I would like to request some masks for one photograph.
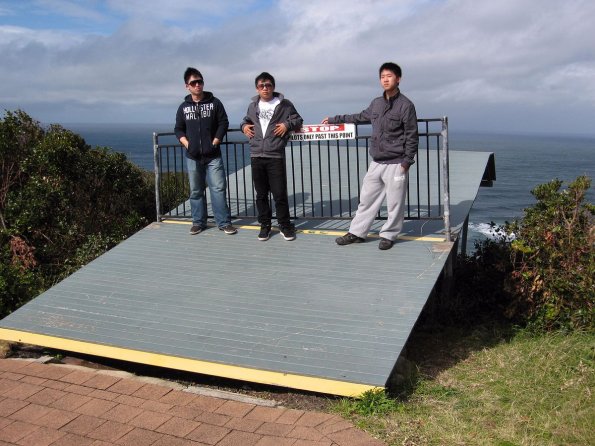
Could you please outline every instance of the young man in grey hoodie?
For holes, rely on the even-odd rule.
[[[399,91],[399,84],[402,73],[400,67],[396,63],[388,62],[382,65],[379,70],[380,83],[384,91],[382,96],[375,98],[367,109],[358,114],[339,115],[322,119],[323,124],[343,123],[372,124],[372,134],[369,152],[372,160],[364,179],[360,195],[360,201],[356,214],[351,223],[348,233],[336,239],[336,244],[343,245],[364,242],[370,228],[385,198],[387,203],[388,217],[380,232],[379,249],[386,250],[392,247],[403,226],[409,167],[413,164],[418,148],[418,132],[416,112],[413,103]]]
[[[255,84],[258,95],[253,97],[241,126],[242,131],[249,139],[251,154],[252,177],[256,193],[256,202],[258,218],[261,228],[257,240],[265,241],[270,238],[272,213],[269,201],[269,193],[272,193],[275,202],[277,219],[280,231],[285,240],[291,241],[296,238],[295,228],[290,219],[288,200],[285,149],[291,132],[301,128],[303,121],[293,104],[280,93],[275,92],[275,80],[269,73],[264,72],[256,77]]]

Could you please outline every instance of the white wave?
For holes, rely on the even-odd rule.
[[[486,223],[475,223],[469,222],[469,230],[474,232],[485,236],[491,239],[501,238],[505,234],[504,230],[504,226],[496,224],[494,225]],[[513,233],[506,236],[506,240],[511,241],[515,239],[515,234]]]

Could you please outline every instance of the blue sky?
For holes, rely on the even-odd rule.
[[[239,123],[254,92],[253,79],[259,72],[270,71],[277,79],[277,89],[293,101],[307,123],[317,123],[326,115],[361,112],[380,91],[377,69],[385,61],[395,61],[403,67],[402,92],[415,102],[419,117],[447,116],[454,129],[501,132],[595,134],[595,46],[592,29],[595,18],[595,2],[578,0],[358,0],[241,0],[169,0],[0,0],[0,108],[11,110],[19,108],[45,123],[103,122],[170,123],[186,92],[181,75],[187,66],[199,67],[205,78],[206,88],[222,100],[233,124]]]

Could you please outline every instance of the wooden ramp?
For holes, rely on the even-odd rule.
[[[258,227],[254,221],[236,221],[240,233],[229,237],[214,227],[196,236],[189,236],[189,221],[155,222],[0,321],[0,338],[7,340],[241,380],[353,397],[369,389],[385,386],[410,333],[452,251],[452,245],[444,244],[442,221],[406,221],[402,239],[389,251],[378,251],[377,240],[372,233],[367,243],[342,247],[335,244],[333,239],[347,230],[349,220],[297,220],[298,240],[288,243],[276,232],[267,243],[257,241]],[[492,154],[471,152],[451,152],[451,218],[455,227],[463,225]]]

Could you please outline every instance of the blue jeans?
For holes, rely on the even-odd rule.
[[[223,158],[219,157],[212,160],[207,164],[202,164],[187,157],[187,166],[189,178],[190,191],[190,195],[189,199],[193,224],[206,228],[207,224],[207,206],[205,190],[207,184],[209,188],[212,208],[216,223],[219,228],[231,224],[231,216],[226,197],[226,175],[222,159]]]

